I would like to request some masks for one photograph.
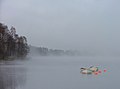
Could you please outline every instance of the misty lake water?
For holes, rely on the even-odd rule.
[[[119,57],[32,57],[30,58],[25,60],[5,61],[1,61],[0,64],[0,89],[119,89],[120,87],[119,82],[120,84],[120,79],[119,74],[120,76],[120,69],[119,71],[120,65]],[[98,75],[93,75],[95,74],[89,75],[85,75],[80,73],[80,68],[83,67],[89,67],[92,65],[99,66],[99,67],[102,71],[102,73]],[[107,72],[103,72],[104,69],[107,69]]]

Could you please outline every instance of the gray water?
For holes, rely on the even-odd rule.
[[[120,76],[119,78],[120,73],[120,69],[119,71],[120,65],[119,66],[120,60],[120,58],[118,57],[32,57],[30,58],[25,60],[7,61],[1,61],[0,64],[0,89],[120,89],[120,84],[119,86],[120,80]],[[99,67],[102,71],[102,73],[98,75],[93,75],[95,74],[89,75],[85,75],[80,73],[80,68],[83,67],[88,67],[92,65],[99,66]],[[107,72],[103,72],[104,69],[107,69]]]

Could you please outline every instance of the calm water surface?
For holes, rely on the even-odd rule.
[[[120,69],[119,71],[120,65],[120,58],[118,57],[33,57],[31,58],[26,60],[8,61],[0,61],[0,89],[120,89],[120,79],[119,74],[120,76]],[[102,71],[107,68],[107,72],[102,72],[101,74],[97,75],[91,74],[93,75],[86,75],[80,74],[80,68],[83,67],[88,67],[92,65],[99,66],[99,67]]]

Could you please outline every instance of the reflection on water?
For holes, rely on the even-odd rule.
[[[7,64],[0,64],[0,89],[18,89],[18,87],[24,86],[24,85],[26,81],[26,72],[25,68],[23,68],[20,64],[19,66],[7,63],[9,64],[5,65]]]

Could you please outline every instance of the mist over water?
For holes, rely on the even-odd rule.
[[[119,66],[120,60],[120,40],[119,42],[120,34],[120,24],[119,26],[120,20],[120,9],[119,0],[0,0],[0,22],[5,24],[9,27],[13,26],[17,29],[17,34],[21,34],[26,36],[30,45],[34,46],[30,51],[29,56],[25,59],[18,59],[10,61],[0,61],[0,89],[119,89],[120,78],[119,77],[120,73],[119,69],[120,65]],[[80,68],[85,67],[89,67],[92,66],[98,66],[102,73],[98,75],[85,75],[80,73]],[[102,71],[106,68],[107,72]]]
[[[94,57],[120,57],[119,51],[109,51],[110,49],[109,50],[105,50],[105,49],[101,51],[96,51],[92,49],[90,50],[84,50],[86,49],[82,50],[67,50],[61,49],[63,50],[59,49],[51,49],[46,47],[42,47],[30,46],[30,49],[29,56],[59,56],[57,57],[62,56],[79,56]]]
[[[119,80],[120,71],[117,69],[120,67],[119,62],[119,58],[115,57],[46,57],[34,56],[24,61],[20,60],[16,61],[1,61],[0,64],[0,85],[1,89],[44,89],[87,89],[109,89],[120,88],[119,86],[120,78]],[[98,66],[101,71],[102,69],[102,73],[98,75],[93,75],[95,74],[89,75],[85,75],[80,73],[80,68],[83,67],[89,67],[93,65]],[[108,72],[103,72],[104,69],[108,70],[106,71]]]

